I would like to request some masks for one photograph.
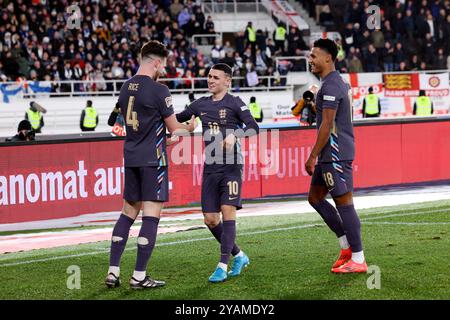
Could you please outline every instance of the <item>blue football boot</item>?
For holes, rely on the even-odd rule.
[[[219,267],[217,267],[215,271],[213,273],[209,278],[209,282],[216,283],[225,281],[227,278],[227,272],[221,268]]]
[[[240,275],[241,272],[243,268],[248,266],[250,263],[250,261],[247,255],[244,252],[244,255],[240,257],[235,257],[233,262],[231,270],[228,273],[229,277],[230,275],[231,277]]]

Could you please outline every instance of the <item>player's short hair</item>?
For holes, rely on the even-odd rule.
[[[332,55],[332,60],[335,61],[337,56],[338,50],[337,45],[334,40],[329,39],[325,39],[321,38],[323,39],[319,39],[314,42],[313,47],[316,47],[321,49],[327,52]]]
[[[141,57],[142,59],[146,58],[150,58],[152,55],[155,56],[162,58],[167,58],[169,54],[169,52],[164,44],[156,40],[152,40],[147,42],[142,46],[141,51]]]
[[[211,69],[217,70],[221,70],[222,71],[231,78],[232,76],[232,69],[228,64],[224,63],[217,63],[212,66]]]

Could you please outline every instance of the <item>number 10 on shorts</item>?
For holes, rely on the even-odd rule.
[[[239,186],[237,181],[229,181],[227,183],[229,190],[229,195],[231,196],[235,196],[239,194]]]

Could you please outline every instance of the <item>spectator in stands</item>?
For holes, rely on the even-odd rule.
[[[330,11],[330,7],[328,5],[324,5],[319,17],[319,21],[321,25],[325,26],[327,31],[331,31],[334,27],[333,17]]]
[[[380,53],[381,53],[385,43],[385,40],[384,35],[380,28],[376,28],[371,34],[371,37],[373,45],[379,54]]]
[[[378,68],[379,62],[379,57],[374,46],[371,43],[368,48],[368,52],[366,57],[365,60],[365,66],[366,66],[365,70],[368,72],[378,72],[379,70],[379,66]]]
[[[427,64],[431,65],[433,61],[435,54],[434,54],[436,51],[434,41],[431,35],[431,33],[428,33],[426,34],[425,43],[423,47],[424,48],[423,55],[424,59],[423,59]]]
[[[412,16],[412,12],[411,10],[407,10],[406,13],[405,17],[404,17],[402,22],[404,31],[405,31],[409,39],[413,39],[414,35],[414,31],[415,27],[414,24],[414,20]]]
[[[88,100],[86,104],[86,108],[82,110],[80,120],[80,127],[81,131],[85,132],[86,131],[95,131],[96,128],[98,124],[99,120],[98,114],[96,110],[93,106],[91,100]]]
[[[178,25],[181,29],[182,28],[190,21],[191,17],[190,12],[189,14],[188,7],[187,9],[186,7],[182,9],[178,16],[177,22],[178,20]]]
[[[297,59],[293,61],[293,65],[291,71],[299,72],[303,72],[307,70],[307,65],[306,67],[307,62],[305,60],[301,59]],[[293,56],[300,57],[302,56],[301,51],[299,48],[297,48]]]
[[[420,69],[420,66],[421,62],[418,57],[418,55],[414,54],[416,55],[413,55],[410,62],[410,67],[408,68],[412,71],[416,71]]]
[[[25,116],[25,120],[27,120],[31,123],[32,129],[33,129],[35,133],[41,133],[41,130],[44,125],[44,118],[42,114],[42,113],[46,113],[46,110],[41,106],[35,102],[31,100],[29,109],[26,111]]]
[[[447,57],[445,57],[443,48],[439,48],[438,51],[438,55],[432,60],[434,60],[433,69],[440,70],[445,70],[447,67]]]
[[[226,41],[224,47],[223,45],[223,49],[225,53],[225,55],[230,52],[233,53],[234,53],[235,50],[232,47],[230,41]]]
[[[208,16],[205,25],[205,30],[206,34],[215,34],[215,26],[211,16]],[[213,38],[209,38],[209,42],[210,44],[213,43]]]
[[[235,46],[236,50],[239,55],[243,54],[245,47],[246,40],[245,33],[241,31],[240,31],[235,34],[234,42],[235,40]]]
[[[169,8],[172,19],[175,20],[178,16],[178,15],[183,9],[183,4],[181,4],[179,0],[173,0],[173,2],[170,6]]]
[[[289,56],[295,55],[296,49],[305,50],[309,50],[309,48],[306,44],[300,31],[296,26],[294,26],[290,28],[289,36],[288,34],[287,39],[288,45],[287,54]]]
[[[220,62],[225,56],[225,52],[220,39],[216,39],[215,42],[215,44],[211,51],[211,55],[213,64],[216,64]]]
[[[263,55],[261,50],[259,48],[256,50],[255,67],[255,68],[258,74],[263,75],[265,74],[267,70],[267,66]]]
[[[384,71],[389,72],[394,71],[394,59],[393,55],[394,53],[394,49],[389,41],[387,41],[386,43],[385,41],[384,47],[381,54],[382,60],[383,58]]]
[[[397,42],[396,45],[394,52],[394,67],[395,71],[399,71],[400,69],[400,64],[406,60],[406,56],[403,50],[402,44],[401,42]]]
[[[35,133],[32,129],[31,123],[27,120],[22,120],[19,124],[18,126],[17,133],[15,136],[8,138],[4,141],[8,142],[12,142],[29,141],[35,140]]]
[[[349,62],[348,63],[348,72],[351,73],[357,73],[364,72],[364,70],[361,61],[357,55],[355,54],[356,55],[351,55],[351,58]]]
[[[233,67],[235,66],[236,62],[235,58],[234,57],[234,52],[232,51],[228,51],[225,55],[225,56],[221,61],[221,62]]]

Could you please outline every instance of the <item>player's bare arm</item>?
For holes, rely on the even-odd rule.
[[[331,131],[333,127],[336,114],[336,110],[327,108],[325,108],[322,115],[323,119],[322,123],[319,129],[318,136],[316,142],[308,159],[305,164],[305,168],[310,177],[313,173],[315,164],[318,156],[323,148],[327,143],[330,137]]]
[[[195,120],[195,116],[192,116],[189,122],[189,124],[184,124],[177,121],[177,117],[173,114],[172,115],[164,119],[164,121],[166,125],[169,132],[174,135],[180,136],[184,135],[189,132],[193,132],[196,128],[197,124]]]

